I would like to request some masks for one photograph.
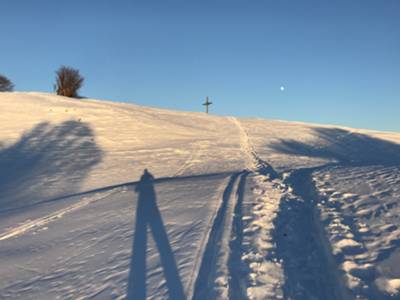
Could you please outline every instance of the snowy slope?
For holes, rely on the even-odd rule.
[[[0,299],[332,299],[394,299],[400,297],[400,274],[395,266],[400,264],[399,229],[400,134],[368,131],[288,122],[233,118],[174,111],[88,99],[77,100],[41,93],[0,93]],[[156,179],[152,182],[138,181],[146,167]]]
[[[304,299],[400,299],[400,204],[399,184],[400,180],[400,137],[397,133],[377,132],[340,127],[321,126],[298,123],[244,120],[245,125],[259,156],[268,161],[284,174],[285,180],[293,195],[281,202],[276,224],[276,241],[286,274],[285,298]],[[314,279],[324,274],[321,283]]]

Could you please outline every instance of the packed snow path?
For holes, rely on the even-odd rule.
[[[315,207],[318,195],[314,191],[310,175],[313,170],[306,170],[288,175],[286,179],[282,180],[272,166],[260,158],[249,140],[248,134],[237,119],[231,118],[239,130],[242,149],[247,157],[248,168],[259,174],[258,181],[264,181],[258,186],[264,187],[269,182],[273,182],[275,186],[258,190],[262,193],[267,193],[269,189],[279,187],[280,197],[274,201],[280,206],[273,222],[273,230],[266,235],[272,235],[272,243],[276,246],[265,253],[267,260],[273,262],[279,261],[279,265],[280,272],[275,271],[269,280],[278,282],[283,280],[280,276],[284,275],[284,285],[279,286],[279,291],[275,290],[268,292],[268,286],[258,287],[258,291],[264,289],[253,296],[251,292],[246,296],[250,298],[262,299],[267,297],[271,299],[279,298],[290,299],[345,299],[344,291],[335,275],[333,266],[329,263],[330,259],[328,250],[324,248],[323,235],[320,231],[321,226],[316,215]],[[258,223],[263,226],[272,226],[269,224]]]
[[[290,173],[285,181],[292,191],[292,195],[281,201],[278,216],[274,222],[276,227],[274,234],[274,239],[277,245],[278,258],[282,260],[284,271],[286,278],[284,288],[285,299],[346,299],[347,297],[336,273],[324,236],[316,207],[318,201],[318,197],[313,184],[311,176],[313,170],[305,169]]]
[[[400,294],[399,252],[400,135],[298,123],[220,117],[196,113],[177,112],[102,101],[69,99],[41,93],[2,93],[0,104],[3,113],[0,123],[0,299],[299,299],[341,299],[389,300],[398,299]],[[156,179],[144,189],[137,180],[147,167]]]

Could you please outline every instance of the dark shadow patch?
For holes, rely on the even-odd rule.
[[[310,176],[314,169],[305,169],[293,172],[291,176],[287,178],[286,183],[293,187],[293,193],[298,197],[285,199],[281,200],[278,214],[274,221],[274,230],[272,234],[273,240],[276,244],[276,256],[282,262],[285,278],[285,283],[283,287],[284,299],[295,299],[299,300],[318,299],[341,299],[338,287],[334,285],[335,281],[328,258],[326,256],[314,218],[314,206],[317,199],[317,194],[313,183]]]
[[[327,160],[326,164],[316,168],[300,169],[292,172],[286,183],[293,188],[293,193],[299,198],[288,200],[282,200],[277,218],[275,220],[275,229],[273,237],[277,247],[277,257],[283,260],[283,266],[286,279],[284,289],[285,299],[341,299],[346,298],[348,292],[336,279],[338,270],[329,254],[332,251],[324,249],[330,242],[322,240],[324,235],[314,219],[315,205],[321,198],[311,177],[312,173],[317,170],[335,166],[352,167],[368,167],[375,166],[400,167],[400,148],[399,144],[364,134],[351,132],[343,129],[335,128],[313,128],[316,140],[305,142],[289,139],[284,139],[267,146],[276,152],[289,155],[323,159]],[[345,214],[344,223],[354,229],[354,220]],[[394,241],[390,251],[385,251],[384,256],[389,256],[398,245],[397,241]],[[362,241],[362,235],[355,235],[355,240]],[[374,294],[374,299],[382,299]],[[380,211],[373,212],[379,216]],[[343,258],[337,257],[338,262]]]
[[[335,128],[320,128],[311,129],[315,132],[316,139],[315,143],[311,144],[295,140],[283,139],[268,146],[275,151],[288,155],[303,156],[314,158],[319,158],[331,160],[343,165],[356,165],[360,166],[375,165],[395,166],[400,165],[400,145],[389,141],[373,137],[363,134],[351,132],[343,129]]]
[[[82,182],[93,166],[100,162],[102,157],[102,151],[97,145],[94,139],[95,134],[88,124],[75,121],[66,121],[58,125],[52,125],[46,122],[40,123],[31,130],[27,132],[14,144],[0,150],[0,210],[25,206],[47,198],[59,197],[67,193],[77,192]]]
[[[146,278],[147,274],[146,263],[147,239],[147,225],[151,231],[159,252],[165,278],[169,294],[169,299],[181,300],[186,299],[180,279],[174,255],[170,245],[160,212],[157,205],[156,198],[156,194],[154,188],[154,178],[146,169],[138,185],[136,186],[136,190],[139,194],[136,212],[135,230],[133,243],[129,277],[127,295],[126,299],[133,300],[142,300],[146,299],[147,290],[146,285]]]

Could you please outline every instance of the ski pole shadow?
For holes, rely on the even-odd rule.
[[[169,299],[183,300],[186,299],[180,279],[175,259],[168,238],[156,200],[156,195],[154,187],[154,178],[152,174],[145,169],[143,174],[135,190],[138,194],[138,200],[136,212],[135,232],[133,240],[132,255],[130,265],[130,270],[128,282],[127,300],[141,300],[146,299],[147,290],[146,285],[146,263],[147,237],[147,225],[150,229],[158,249],[169,294]]]

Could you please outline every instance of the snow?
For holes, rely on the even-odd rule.
[[[0,93],[0,299],[318,299],[398,299],[400,295],[400,209],[400,134],[294,122],[242,119],[145,107],[136,105],[88,99],[72,99],[44,93]],[[139,179],[146,168],[156,178],[147,182]]]
[[[348,281],[347,285],[355,295],[365,299],[384,299],[384,295],[400,296],[399,291],[390,287],[389,278],[396,276],[390,280],[400,279],[400,273],[396,269],[395,265],[400,263],[400,256],[398,251],[400,238],[400,224],[398,200],[399,196],[400,168],[392,166],[365,166],[361,167],[335,167],[320,171],[315,174],[317,185],[322,195],[331,199],[319,207],[322,213],[327,216],[325,220],[327,233],[333,250],[333,254],[338,255],[336,260],[342,263],[342,268]],[[329,172],[329,183],[322,178]]]
[[[379,278],[376,283],[380,290],[381,290],[390,295],[398,295],[400,292],[400,279],[393,279]]]

